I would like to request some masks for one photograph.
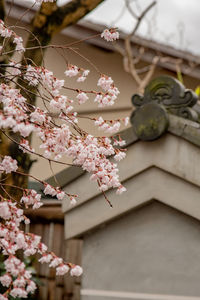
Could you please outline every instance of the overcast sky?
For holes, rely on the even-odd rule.
[[[139,29],[138,34],[150,39],[154,39],[160,42],[168,44],[180,49],[188,51],[200,56],[200,40],[199,36],[200,20],[200,0],[157,0],[157,4],[148,14],[145,21],[143,21]],[[112,26],[116,26],[127,33],[133,28],[134,20],[128,11],[124,7],[124,0],[106,0],[85,18],[93,22],[107,25],[108,27]],[[153,0],[132,0],[131,4],[134,11],[138,13],[138,9],[144,10]],[[69,2],[69,0],[59,0],[60,3]],[[120,20],[116,21],[121,14]]]

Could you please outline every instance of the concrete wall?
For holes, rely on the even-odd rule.
[[[200,297],[200,222],[174,209],[155,201],[132,212],[127,215],[84,237],[83,256],[83,266],[85,270],[82,283],[82,300],[136,299],[194,299],[191,297]],[[117,298],[116,291],[121,292]],[[187,298],[177,296],[189,296]],[[170,296],[165,298],[165,294]]]

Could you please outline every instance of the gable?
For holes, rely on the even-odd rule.
[[[122,183],[127,187],[127,192],[118,197],[113,190],[108,191],[107,195],[114,207],[110,210],[102,195],[98,190],[95,183],[89,181],[89,175],[85,174],[66,186],[66,191],[72,193],[77,192],[80,196],[77,207],[71,208],[66,201],[63,207],[65,214],[65,230],[66,238],[69,238],[82,235],[86,232],[121,215],[122,215],[144,203],[156,198],[160,201],[200,220],[200,171],[198,162],[200,155],[200,148],[178,137],[168,134],[158,140],[151,142],[146,142],[138,141],[129,146],[127,153],[127,158],[120,163],[120,172]]]

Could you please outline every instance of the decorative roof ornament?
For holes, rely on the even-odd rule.
[[[143,96],[135,93],[132,97],[132,102],[136,109],[131,116],[131,122],[133,125],[134,130],[139,139],[147,141],[150,140],[154,140],[160,137],[168,128],[169,122],[168,113],[173,114],[193,121],[198,122],[199,116],[197,112],[193,107],[197,102],[198,98],[196,94],[191,90],[186,89],[179,81],[172,77],[166,76],[161,76],[154,79],[146,86]]]

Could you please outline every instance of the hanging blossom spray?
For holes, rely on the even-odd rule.
[[[93,96],[99,108],[113,105],[119,94],[119,89],[115,86],[111,77],[101,74],[97,84],[101,91],[90,91],[68,88],[75,93],[74,101],[61,93],[63,89],[68,89],[65,85],[65,79],[61,80],[54,76],[53,72],[43,67],[29,64],[23,64],[11,60],[4,66],[7,72],[1,73],[0,96],[0,130],[3,135],[18,145],[22,152],[41,156],[50,162],[58,162],[66,157],[72,158],[73,165],[78,166],[91,174],[90,179],[96,182],[100,191],[105,195],[105,191],[111,188],[116,188],[116,193],[120,194],[127,189],[120,183],[117,164],[110,160],[111,155],[118,162],[126,156],[125,149],[119,149],[126,144],[121,138],[95,137],[81,129],[78,125],[78,114],[74,110],[72,102],[76,101],[81,105],[90,100],[88,96]],[[24,262],[17,257],[17,251],[22,250],[25,257],[37,254],[41,255],[39,263],[47,263],[51,267],[56,268],[56,275],[63,275],[69,272],[71,276],[81,276],[82,268],[69,262],[65,262],[53,252],[48,250],[46,245],[41,242],[41,237],[31,233],[25,233],[21,228],[21,224],[29,224],[30,220],[24,215],[24,208],[37,209],[42,206],[41,195],[32,189],[25,189],[19,186],[13,186],[13,188],[22,190],[22,196],[20,200],[16,200],[7,193],[5,198],[0,194],[0,247],[5,259],[4,263],[6,272],[0,278],[1,284],[8,289],[0,296],[0,300],[7,300],[9,296],[25,298],[37,288],[32,278],[31,271],[26,269]],[[23,54],[25,50],[22,37],[19,36],[0,19],[0,36],[4,39],[0,48],[0,52],[2,56],[7,54],[5,48],[6,41],[11,40],[15,49],[13,52]],[[105,120],[101,117],[90,119],[99,129],[111,134],[115,133],[120,129],[121,123],[128,124],[128,118],[120,120]],[[14,157],[0,154],[0,174],[8,176],[12,173],[28,176],[19,171],[18,164]],[[44,194],[53,196],[60,200],[69,198],[72,205],[76,205],[77,195],[69,194],[58,187],[54,187],[43,181],[37,179],[44,187]],[[37,96],[42,100],[46,110],[41,107],[35,106],[28,102],[24,95],[30,91],[14,83],[19,78],[31,87],[40,87],[40,91]],[[85,81],[90,71],[68,63],[65,72],[65,77],[76,77],[78,83]],[[107,41],[112,41],[118,39],[119,35],[116,29],[106,29],[100,36]],[[33,133],[38,137],[43,154],[38,153],[29,143],[29,136]],[[15,140],[9,134],[9,130],[21,136],[21,141]],[[0,183],[1,190],[5,191],[6,185],[2,179]],[[58,115],[59,125],[52,116],[52,111]],[[39,4],[49,1],[36,0]],[[25,92],[22,96],[20,88]]]

